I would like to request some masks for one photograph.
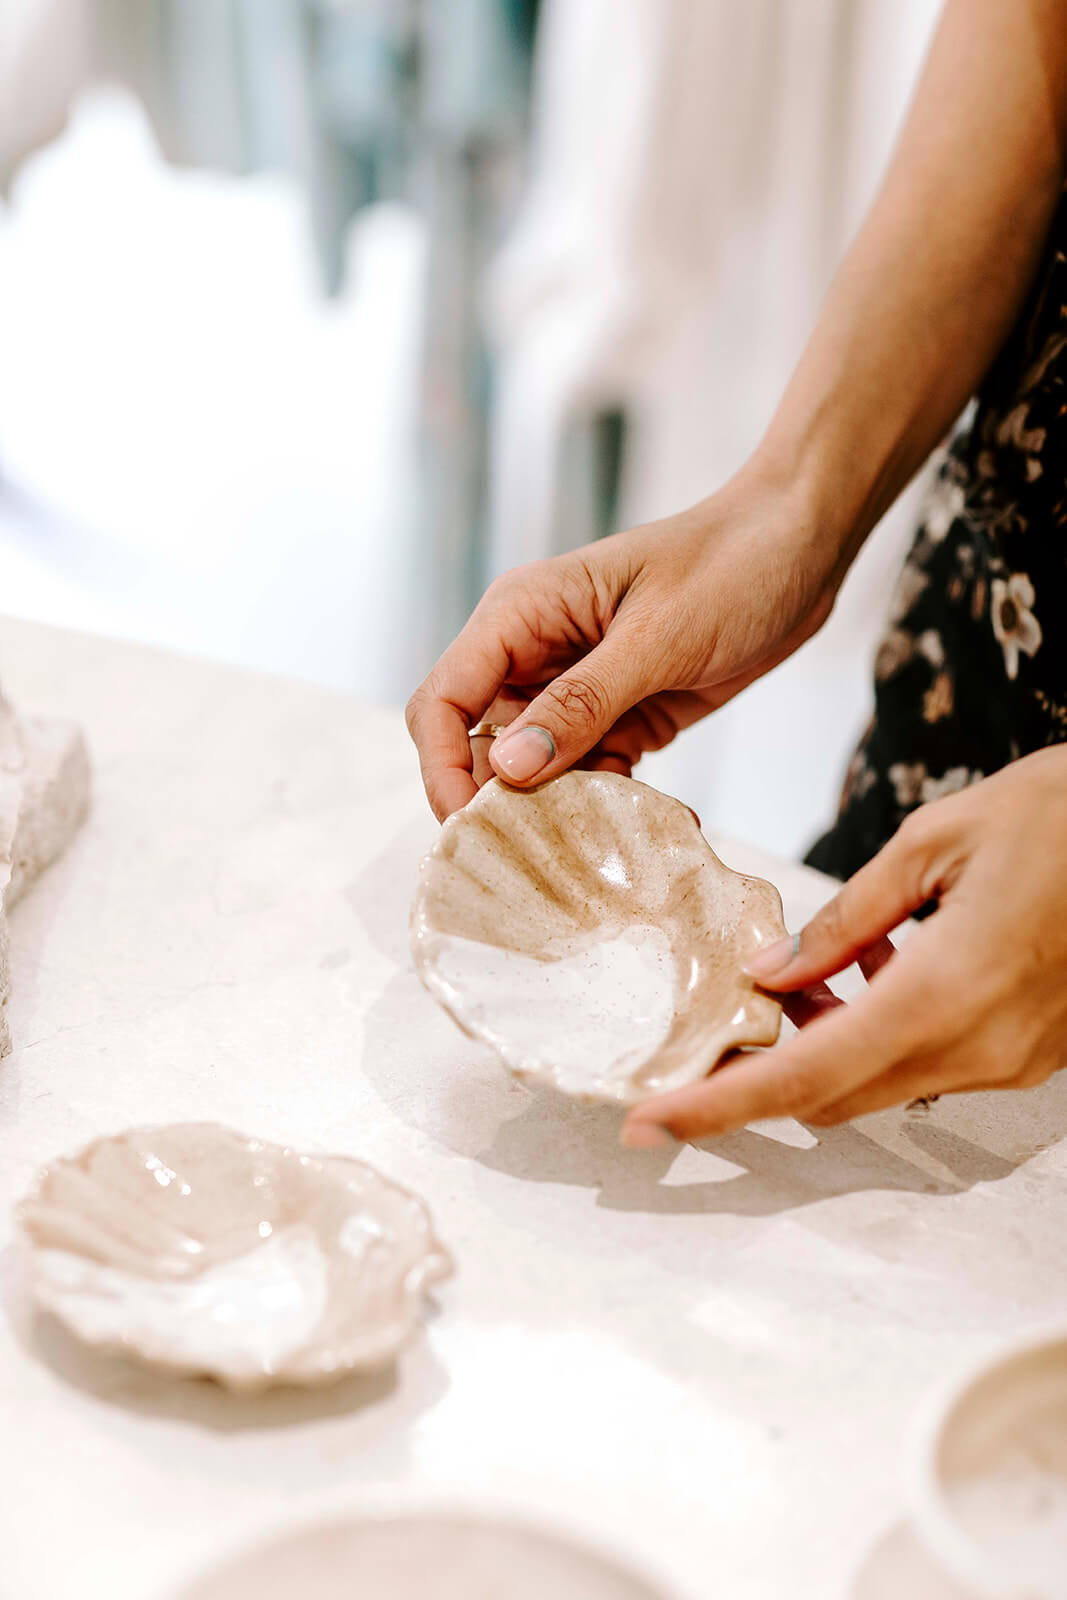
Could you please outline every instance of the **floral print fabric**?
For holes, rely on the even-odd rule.
[[[1051,230],[1045,258],[1016,327],[986,379],[970,420],[964,423],[942,460],[917,534],[893,595],[887,627],[875,660],[875,715],[849,767],[836,824],[810,851],[808,862],[840,878],[850,876],[883,846],[909,812],[926,802],[958,791],[1016,758],[1067,739],[1067,193]]]

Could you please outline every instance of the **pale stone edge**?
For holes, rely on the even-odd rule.
[[[17,818],[12,843],[11,877],[5,891],[0,891],[0,1059],[10,1053],[13,1044],[5,1008],[11,991],[10,944],[7,913],[48,866],[63,852],[87,815],[91,781],[88,749],[79,726],[62,718],[30,718],[22,723],[27,753],[24,802]],[[61,743],[56,736],[65,733]]]

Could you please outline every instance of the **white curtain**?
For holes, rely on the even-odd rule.
[[[84,80],[90,49],[90,0],[0,0],[0,192],[5,191],[24,158],[59,134],[65,123],[71,98]]]
[[[566,440],[592,413],[617,408],[628,418],[620,524],[646,520],[693,503],[733,472],[758,439],[807,334],[836,261],[874,192],[939,7],[936,0],[610,0],[547,0],[537,58],[532,176],[523,212],[494,265],[489,306],[501,356],[493,441],[490,547],[494,571],[575,545],[591,532],[566,473]],[[867,663],[911,508],[903,505],[864,553],[829,627],[791,663],[648,766],[648,778],[684,796],[710,824],[787,852],[797,852],[828,820],[837,783],[868,698]]]

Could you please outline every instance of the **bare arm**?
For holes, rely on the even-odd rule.
[[[830,289],[819,322],[760,448],[733,480],[694,508],[499,579],[411,701],[408,717],[431,803],[442,818],[467,802],[478,788],[466,731],[481,719],[513,723],[488,754],[494,770],[520,786],[550,778],[582,759],[624,771],[788,656],[825,621],[845,572],[870,529],[964,408],[1016,316],[1035,269],[1063,181],[1067,138],[1067,0],[949,0],[884,187]]]
[[[837,536],[844,566],[963,408],[993,360],[1025,297],[1064,181],[1067,143],[1067,0],[947,0],[907,121],[882,190],[831,286],[821,317],[753,464],[758,471],[805,485],[813,523]]]
[[[1067,746],[1028,755],[961,794],[921,807],[800,933],[753,958],[750,970],[757,981],[781,993],[801,1031],[771,1053],[731,1063],[698,1085],[642,1103],[628,1117],[623,1141],[641,1147],[715,1135],[773,1115],[829,1125],[919,1096],[1040,1084],[1067,1064],[1067,941],[1061,912],[1067,888]],[[886,185],[832,288],[819,324],[762,447],[763,478],[802,485],[810,555],[829,542],[842,569],[870,527],[952,421],[994,358],[1025,296],[1063,184],[1067,71],[1067,0],[950,0]],[[823,981],[856,960],[870,983],[855,1005],[841,1005]],[[897,954],[887,935],[931,899],[937,908]]]

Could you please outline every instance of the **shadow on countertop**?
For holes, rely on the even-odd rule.
[[[847,1591],[847,1600],[899,1600],[906,1595],[912,1600],[978,1600],[971,1591],[965,1590],[939,1569],[928,1555],[907,1523],[898,1522],[884,1532],[866,1554]]]
[[[33,1311],[14,1248],[0,1257],[3,1308],[16,1341],[32,1359],[44,1365],[61,1383],[105,1404],[144,1416],[182,1422],[221,1433],[280,1429],[372,1411],[402,1397],[405,1413],[417,1413],[437,1403],[448,1388],[447,1378],[421,1330],[393,1362],[376,1370],[308,1388],[286,1385],[256,1393],[234,1393],[207,1377],[182,1377],[153,1370],[119,1354],[100,1351],[80,1343],[54,1316]],[[436,1314],[434,1301],[427,1299],[423,1314],[428,1321]]]
[[[959,1193],[977,1183],[1004,1178],[1015,1165],[955,1135],[941,1133],[937,1158],[954,1173],[951,1179],[934,1178],[923,1166],[904,1159],[852,1125],[819,1130],[816,1144],[802,1148],[750,1128],[695,1146],[745,1170],[738,1174],[695,1183],[671,1185],[661,1183],[683,1147],[665,1152],[627,1152],[618,1147],[620,1115],[607,1109],[594,1121],[591,1110],[538,1103],[523,1116],[502,1125],[492,1146],[479,1157],[485,1164],[517,1176],[538,1181],[596,1184],[600,1190],[598,1204],[614,1209],[686,1214],[726,1211],[735,1215],[764,1216],[864,1190],[901,1191],[939,1195]]]
[[[412,970],[397,972],[365,1019],[362,1071],[393,1114],[458,1155],[523,1181],[598,1189],[597,1205],[611,1209],[676,1215],[725,1213],[761,1217],[868,1190],[949,1196],[1004,1179],[1067,1135],[1067,1076],[1017,1097],[984,1095],[944,1100],[923,1119],[890,1112],[857,1124],[814,1130],[805,1148],[753,1127],[691,1148],[743,1169],[740,1173],[718,1171],[705,1182],[664,1182],[685,1146],[661,1151],[628,1151],[619,1144],[621,1113],[615,1107],[578,1104],[548,1090],[528,1090],[514,1083],[489,1052],[465,1039],[424,994]],[[972,1128],[989,1121],[989,1103],[1005,1113],[995,1123],[1004,1138],[982,1142]],[[968,1110],[963,1099],[985,1102],[984,1118]],[[884,1144],[877,1136],[884,1128],[893,1134]],[[412,1033],[412,1018],[421,1015],[421,1026]]]

